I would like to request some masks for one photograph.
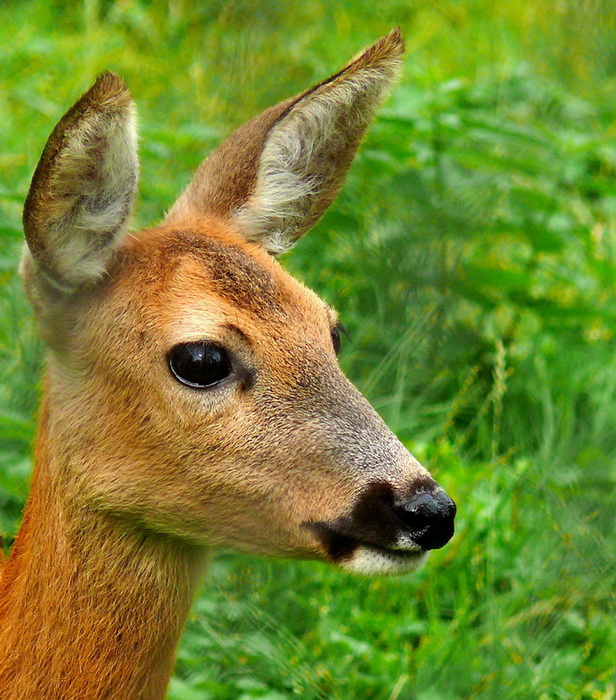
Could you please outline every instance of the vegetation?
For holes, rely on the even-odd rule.
[[[440,700],[459,698],[613,698],[616,692],[615,568],[613,554],[616,435],[615,291],[616,151],[616,6],[608,0],[443,1],[436,3],[294,0],[283,3],[232,1],[85,0],[71,6],[37,0],[3,2],[0,30],[0,112],[4,144],[0,164],[0,531],[15,534],[27,489],[42,353],[16,272],[22,238],[20,213],[32,173],[48,133],[61,115],[105,68],[122,73],[138,101],[141,116],[143,181],[136,225],[153,224],[178,194],[201,159],[230,129],[263,108],[327,76],[364,45],[399,23],[408,41],[405,78],[371,130],[336,205],[283,263],[338,308],[353,340],[342,351],[343,366],[402,439],[459,503],[457,535],[419,574],[399,579],[358,579],[319,564],[271,561],[218,553],[183,637],[171,699],[358,698]]]

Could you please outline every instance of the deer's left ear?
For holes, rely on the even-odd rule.
[[[400,31],[396,29],[370,47],[335,75],[298,96],[272,107],[235,131],[203,162],[193,180],[169,213],[166,221],[176,224],[215,215],[231,219],[247,239],[261,243],[272,255],[283,252],[316,223],[338,192],[365,131],[400,69],[404,45]]]

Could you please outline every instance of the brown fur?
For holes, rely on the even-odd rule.
[[[306,524],[342,521],[376,484],[386,483],[392,498],[403,498],[428,480],[427,472],[406,451],[339,369],[330,336],[337,317],[316,295],[289,276],[267,252],[266,240],[254,242],[237,211],[252,196],[267,133],[314,94],[336,102],[333,83],[359,94],[354,109],[367,110],[344,137],[345,146],[324,189],[310,193],[304,229],[308,228],[332,200],[374,108],[372,97],[363,104],[361,93],[373,79],[389,85],[400,59],[402,40],[396,31],[373,46],[333,78],[267,112],[238,131],[209,158],[164,225],[127,236],[93,229],[98,248],[70,225],[79,216],[79,173],[90,172],[89,182],[127,182],[117,195],[121,204],[131,199],[132,155],[119,164],[127,172],[111,173],[97,137],[109,118],[117,121],[107,140],[124,139],[130,98],[116,78],[103,77],[55,129],[34,177],[24,216],[29,251],[24,262],[25,283],[50,350],[35,458],[35,470],[23,524],[0,579],[0,695],[3,700],[33,698],[162,698],[167,687],[175,649],[210,547],[221,545],[259,554],[331,560],[331,552]],[[226,347],[237,372],[232,381],[197,392],[173,380],[166,355],[176,344],[205,338]],[[98,147],[85,152],[72,134],[91,133]],[[67,269],[67,250],[76,244],[82,252]],[[103,277],[90,263],[106,260]],[[296,227],[288,232],[289,241],[299,235]],[[76,210],[66,218],[67,203]]]

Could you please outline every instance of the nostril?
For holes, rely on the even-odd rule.
[[[445,545],[451,538],[454,532],[454,520],[456,512],[456,505],[452,499],[440,489],[433,492],[425,492],[418,494],[409,501],[400,505],[396,509],[398,516],[405,524],[409,528],[412,539],[424,550],[437,549]]]

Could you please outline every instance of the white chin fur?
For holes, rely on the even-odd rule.
[[[360,544],[349,559],[343,561],[339,564],[344,570],[368,576],[381,575],[399,575],[418,570],[425,562],[429,553],[419,550],[415,553],[401,550],[399,554],[394,550],[387,550],[376,549]]]

